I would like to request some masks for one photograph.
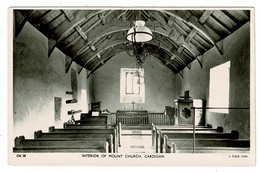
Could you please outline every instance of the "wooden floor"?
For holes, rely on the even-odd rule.
[[[155,149],[153,148],[152,147],[152,139],[151,130],[141,130],[135,129],[137,130],[122,130],[121,142],[121,146],[119,149],[119,153],[155,153]]]

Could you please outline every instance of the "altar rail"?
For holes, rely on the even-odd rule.
[[[148,124],[163,125],[172,125],[174,124],[173,119],[163,113],[149,113],[133,115],[123,114],[112,113],[108,115],[108,122],[109,120],[111,124],[118,124],[120,121],[124,126],[124,124],[131,125]]]

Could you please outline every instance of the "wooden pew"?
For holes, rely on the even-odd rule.
[[[81,114],[81,119],[76,121],[75,122],[79,124],[94,125],[103,125],[107,124],[107,116],[90,116]]]
[[[152,124],[152,146],[154,147],[158,138],[159,131],[176,131],[180,132],[182,131],[184,132],[189,131],[193,131],[193,126],[184,126],[186,125],[180,126],[175,126],[177,125],[171,126],[159,126]],[[205,131],[206,132],[213,132],[211,133],[219,132],[223,132],[223,127],[218,127],[215,129],[211,128],[213,127],[209,125],[205,126],[196,126],[195,129],[196,132],[200,131],[201,132]]]
[[[109,149],[109,153],[115,153],[114,149],[115,150],[116,149],[114,143],[114,139],[115,141],[113,134],[98,134],[98,135],[94,133],[87,133],[89,134],[83,133],[44,133],[40,130],[36,132],[35,130],[34,135],[34,139],[37,140],[88,140],[94,140],[105,139],[108,143]]]
[[[103,138],[92,140],[43,140],[25,139],[24,136],[20,136],[15,138],[15,146],[13,149],[14,152],[22,152],[26,153],[39,152],[50,152],[48,153],[55,152],[55,153],[62,152],[86,152],[97,153],[101,152],[103,153],[107,153],[109,152],[108,145],[109,145],[105,138]]]
[[[152,146],[156,146],[155,147],[157,153],[159,152],[159,148],[161,144],[161,139],[159,138],[162,138],[163,140],[163,138],[162,134],[165,133],[193,133],[193,129],[189,128],[185,128],[179,129],[180,128],[175,129],[175,128],[163,130],[161,129],[157,129],[157,127],[155,127],[155,132],[153,137],[152,135]],[[203,128],[195,128],[195,133],[219,133],[219,131],[223,131],[222,129],[218,130],[220,129],[205,128],[201,129]]]
[[[114,124],[98,124],[94,125],[82,124],[69,124],[65,122],[63,125],[63,128],[66,129],[114,129],[118,127],[118,125]]]
[[[234,152],[238,152],[249,151],[250,145],[250,140],[244,139],[196,139],[195,142],[195,153],[209,153],[214,152],[221,153]],[[166,135],[164,136],[165,140],[164,144],[165,148],[164,147],[164,152],[177,153],[177,152],[182,153],[192,153],[193,151],[193,143],[192,139],[168,139]]]
[[[163,152],[164,149],[165,151],[165,147],[164,143],[166,143],[166,139],[164,138],[168,137],[166,138],[170,140],[179,139],[190,139],[192,142],[193,136],[193,132],[189,131],[190,132],[181,132],[163,131],[159,131],[158,142],[159,152]],[[220,133],[218,132],[214,133],[208,132],[210,133],[199,131],[195,133],[195,139],[232,139],[237,139],[239,138],[239,134],[238,132],[233,130],[231,133]]]
[[[113,124],[103,124],[93,125],[83,124],[85,123],[81,124],[72,124],[64,123],[63,126],[64,129],[116,129],[116,134],[118,141],[117,140],[118,144],[119,148],[120,147],[121,131],[122,130],[121,127],[121,123],[117,124],[119,125]]]
[[[107,128],[99,129],[94,128],[90,129],[58,129],[60,128],[56,129],[54,126],[50,126],[52,127],[49,127],[49,132],[52,133],[60,133],[58,134],[65,133],[72,133],[77,134],[75,133],[80,134],[78,133],[87,134],[92,134],[93,138],[96,135],[108,134],[106,135],[112,134],[114,139],[113,144],[114,142],[114,151],[117,152],[118,152],[118,147],[119,145],[118,140],[118,136],[117,129],[105,129]]]
[[[229,153],[229,154],[233,153],[246,154],[250,153],[250,149],[249,147],[245,148],[235,147],[196,147],[195,152],[196,153]],[[187,147],[179,147],[173,151],[176,153],[193,153],[193,148]]]

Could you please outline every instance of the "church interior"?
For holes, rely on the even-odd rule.
[[[125,8],[111,9],[13,9],[13,45],[12,56],[13,84],[12,143],[14,152],[89,152],[124,153],[217,153],[238,152],[249,153],[251,135],[250,128],[250,91],[251,58],[250,50],[251,11],[247,9],[139,9],[129,9]]]

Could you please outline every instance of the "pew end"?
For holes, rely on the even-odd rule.
[[[38,139],[42,133],[42,130],[37,130],[39,131],[35,131],[34,134],[34,139]]]
[[[166,135],[165,134],[163,140],[162,153],[167,153],[167,144],[168,136]]]
[[[224,131],[223,127],[219,126],[217,128],[217,132],[224,132]]]
[[[54,132],[55,128],[54,126],[50,126],[49,128],[49,132]]]
[[[14,142],[16,143],[14,144],[16,148],[17,147],[21,147],[23,139],[24,141],[25,139],[25,137],[23,136],[18,136],[20,137],[16,137]]]
[[[154,141],[155,137],[154,139],[155,135],[155,126],[153,122],[152,124],[152,128],[151,132],[152,136],[152,147],[154,147]]]
[[[122,126],[121,122],[118,123],[118,129],[117,127],[118,133],[118,146],[121,147],[121,141],[119,140],[121,140]]]
[[[109,146],[108,142],[106,142],[104,143],[105,153],[109,153],[109,152],[108,149],[109,151]],[[112,146],[111,145],[111,147],[112,147]]]
[[[232,129],[231,134],[234,139],[238,139],[239,137],[239,132],[235,130],[233,130]]]
[[[65,122],[64,121],[63,126],[64,129],[69,128],[67,126],[67,122]]]

